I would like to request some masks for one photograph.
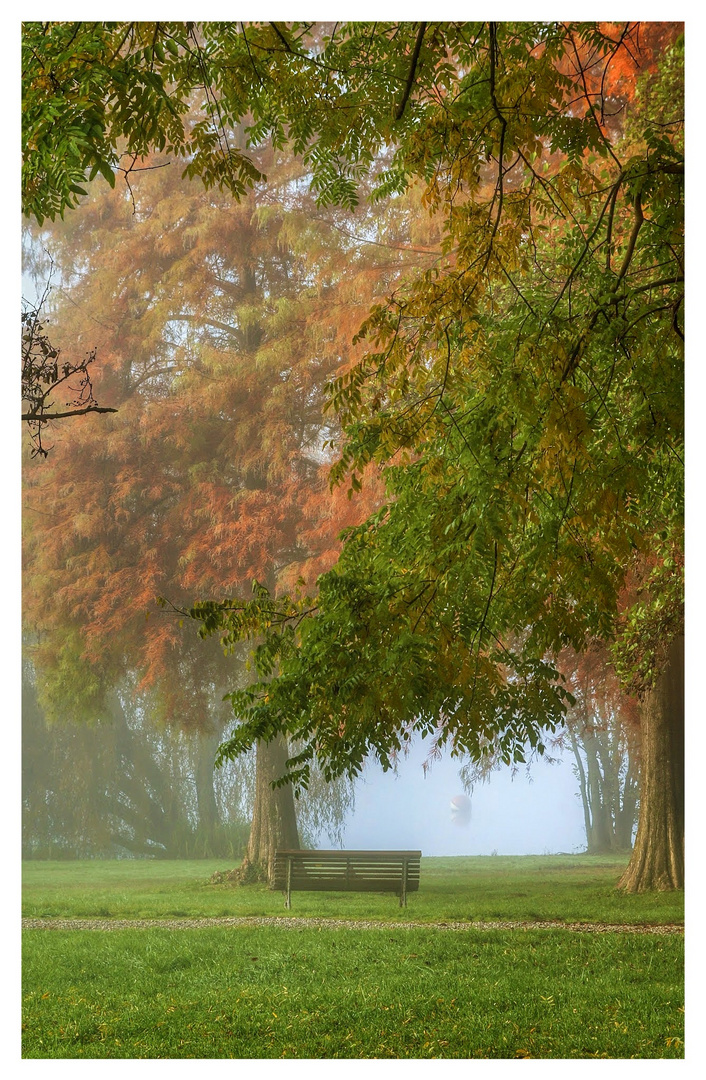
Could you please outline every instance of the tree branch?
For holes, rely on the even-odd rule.
[[[21,417],[22,421],[28,421],[38,423],[42,423],[45,421],[54,420],[83,415],[93,412],[98,413],[116,413],[118,410],[114,408],[92,405],[84,408],[58,413],[23,413]]]
[[[395,115],[395,122],[399,121],[403,115],[409,98],[414,81],[420,52],[427,25],[427,22],[420,22],[419,28],[412,56],[411,64],[401,101]]]
[[[635,216],[633,226],[629,240],[628,245],[618,276],[614,291],[617,287],[618,283],[623,279],[628,269],[633,256],[634,250],[638,235],[644,221],[644,215],[642,207],[641,194],[639,191],[635,198]]]
[[[507,121],[501,112],[497,102],[495,78],[498,54],[497,37],[497,28],[496,23],[489,23],[490,31],[490,95],[495,113],[501,124],[501,131],[498,155],[498,180],[496,189],[498,196],[498,210],[491,237],[491,245],[499,227],[502,211],[504,193],[503,188],[504,175],[503,168],[504,146],[507,125]]]
[[[275,31],[277,35],[282,42],[287,52],[291,54],[295,55],[294,51],[290,44],[284,36],[275,22],[271,20],[270,25]]]

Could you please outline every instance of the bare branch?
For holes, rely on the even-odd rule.
[[[42,437],[44,425],[48,422],[94,412],[100,413],[117,412],[115,408],[99,406],[93,395],[93,388],[88,369],[97,356],[94,348],[80,363],[60,362],[60,350],[51,344],[41,321],[41,307],[48,294],[48,288],[37,306],[27,304],[21,316],[22,328],[22,399],[27,404],[20,417],[28,426],[33,444],[32,456],[46,457],[49,451],[43,446]],[[64,409],[54,407],[53,397],[62,387],[65,394],[67,389],[73,397],[64,402]],[[78,378],[78,384],[73,384],[69,381]]]

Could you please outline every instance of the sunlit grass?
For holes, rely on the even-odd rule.
[[[24,935],[24,1056],[44,1058],[452,1057],[683,1057],[683,939],[678,936],[578,933],[565,930],[451,931],[436,928],[403,930],[386,925],[401,918],[419,922],[550,919],[625,924],[680,922],[683,916],[683,894],[624,895],[615,889],[625,859],[580,856],[423,858],[420,891],[410,896],[406,911],[391,894],[294,893],[292,913],[284,911],[282,895],[260,886],[242,888],[208,883],[223,861],[28,862],[24,866],[24,912],[27,916],[146,918],[270,915],[378,921],[374,929],[247,927],[185,930],[27,931]]]
[[[682,967],[684,941],[678,936],[576,934],[568,931],[488,931],[398,930],[382,927],[371,930],[256,929],[152,930],[97,932],[29,931],[25,933],[23,1046],[25,1058],[277,1058],[488,1058],[683,1057]]]
[[[615,888],[627,860],[624,856],[564,856],[472,857],[422,858],[420,891],[409,896],[407,909],[400,909],[393,894],[294,893],[291,915],[339,918],[362,918],[389,921],[403,918],[415,921],[475,921],[496,919],[586,921],[626,924],[680,922],[683,918],[683,892],[652,893],[629,897]],[[208,883],[214,870],[228,868],[222,860],[174,861],[133,860],[97,861],[26,862],[23,866],[23,914],[27,916],[160,918],[173,916],[286,915],[281,894],[260,886],[242,888]]]

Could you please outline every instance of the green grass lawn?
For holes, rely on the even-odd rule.
[[[23,1046],[25,1058],[273,1058],[494,1058],[681,1057],[683,1053],[682,938],[622,934],[590,935],[561,931],[489,931],[395,930],[382,927],[373,930],[237,929],[33,932],[25,933]]]
[[[101,931],[27,930],[23,936],[23,1057],[28,1058],[499,1058],[683,1058],[683,940],[680,936],[580,933],[559,929],[449,931],[431,926],[403,930],[386,925],[401,915],[394,895],[294,893],[292,915],[376,920],[374,929],[270,926],[172,930],[165,928]],[[420,892],[411,896],[404,918],[420,922],[493,919],[557,919],[592,922],[657,923],[682,921],[682,895],[625,897],[614,890],[624,859],[555,856],[423,859]],[[281,895],[260,887],[210,886],[207,878],[222,862],[123,862],[25,863],[24,914],[69,917],[144,917],[242,915],[286,915]]]
[[[625,856],[564,856],[472,857],[422,858],[420,892],[411,894],[403,917],[415,921],[474,921],[494,919],[586,921],[630,924],[683,922],[683,892],[626,896],[614,888],[626,863]],[[245,888],[208,884],[213,871],[226,868],[222,860],[176,861],[129,860],[23,863],[23,915],[33,917],[144,917],[248,915],[286,915],[282,894],[257,886]],[[393,894],[293,893],[291,915],[397,921],[402,913]]]

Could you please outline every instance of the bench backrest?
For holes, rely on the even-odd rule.
[[[359,891],[366,892],[393,891],[399,893],[402,887],[404,869],[406,865],[406,892],[418,891],[419,885],[421,851],[355,851],[333,850],[278,850],[275,855],[275,863],[272,887],[283,891],[287,889],[288,864],[291,864],[289,883],[291,891]]]

